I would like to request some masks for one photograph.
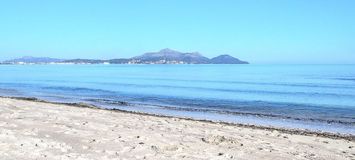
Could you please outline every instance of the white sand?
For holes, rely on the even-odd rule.
[[[355,142],[342,139],[333,139],[313,136],[293,135],[270,130],[265,130],[242,127],[174,118],[167,118],[119,112],[87,108],[82,108],[70,106],[4,98],[0,98],[0,160],[15,159],[118,159],[242,159],[248,160],[253,159],[270,159],[274,160],[297,159],[322,159],[326,160],[337,159],[355,159]]]

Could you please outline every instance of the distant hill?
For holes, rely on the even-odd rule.
[[[163,49],[157,52],[149,52],[142,55],[126,59],[123,58],[119,59],[102,60],[98,59],[72,59],[66,60],[53,58],[43,57],[31,57],[29,56],[11,60],[5,61],[1,64],[28,64],[32,63],[39,64],[53,63],[70,64],[248,64],[248,62],[240,60],[236,58],[229,55],[222,55],[215,57],[211,59],[203,56],[199,52],[186,53],[173,50],[166,48],[168,49]]]
[[[143,54],[143,55],[131,58],[131,59],[139,61],[142,63],[179,63],[198,64],[205,64],[209,63],[209,59],[203,56],[198,53],[184,53],[173,50],[167,48],[167,49],[160,50],[159,52],[151,52]]]
[[[129,63],[130,60],[129,59],[125,59],[121,58],[122,59],[111,59],[107,61],[108,63],[113,64],[125,64]]]
[[[20,58],[4,61],[3,63],[55,63],[65,61],[61,59],[60,59],[45,57],[35,57],[29,56],[25,56]]]
[[[244,61],[242,61],[229,55],[222,55],[215,57],[210,60],[210,63],[215,64],[248,64],[248,62]]]
[[[83,64],[98,64],[106,62],[104,60],[88,59],[72,59],[70,60],[61,61],[64,63],[68,63]]]

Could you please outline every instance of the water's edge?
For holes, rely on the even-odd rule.
[[[268,126],[257,125],[251,124],[247,124],[218,121],[203,119],[199,119],[187,117],[177,116],[172,116],[160,114],[148,113],[136,111],[129,111],[121,109],[114,108],[110,109],[111,108],[105,108],[95,105],[87,103],[80,102],[78,103],[72,103],[56,102],[44,100],[32,97],[18,97],[0,96],[1,98],[5,98],[28,101],[46,103],[53,104],[66,105],[74,107],[88,108],[102,110],[112,111],[125,113],[142,115],[149,116],[160,117],[171,118],[175,118],[192,121],[196,121],[206,123],[221,124],[230,126],[234,126],[255,129],[268,130],[273,131],[275,130],[283,133],[301,135],[322,137],[336,139],[342,139],[355,142],[355,135],[351,134],[347,134],[335,133],[320,131],[310,130],[298,128],[287,128]]]

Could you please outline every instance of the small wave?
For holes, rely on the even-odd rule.
[[[0,89],[0,93],[6,95],[20,95],[23,94],[19,91],[15,89],[1,88]]]
[[[119,101],[104,99],[84,99],[87,101],[96,102],[109,104],[118,105],[128,106],[132,104],[129,103],[124,101]]]
[[[99,89],[88,88],[80,87],[72,87],[56,86],[52,86],[50,87],[41,87],[41,89],[50,90],[61,90],[73,92],[88,93],[92,93],[94,92],[96,94],[103,94],[101,93],[110,94],[116,94],[117,92],[107,90]]]
[[[355,86],[345,86],[338,84],[324,84],[304,83],[292,83],[294,84],[286,83],[279,83],[275,82],[271,83],[265,82],[257,82],[237,81],[231,81],[211,80],[198,80],[190,79],[192,80],[186,79],[179,79],[159,78],[145,78],[141,77],[137,78],[123,77],[126,79],[130,79],[134,80],[138,79],[142,80],[159,81],[173,81],[186,82],[209,83],[228,84],[242,84],[261,85],[280,86],[299,87],[321,88],[341,88],[339,89],[348,88],[355,88]]]
[[[324,84],[304,83],[291,83],[293,84],[288,83],[272,82],[273,83],[265,82],[257,82],[237,81],[231,81],[211,80],[198,80],[190,79],[192,80],[184,79],[178,79],[160,78],[156,78],[136,77],[120,77],[120,79],[135,80],[141,80],[156,81],[177,82],[187,82],[191,83],[192,82],[201,83],[205,83],[226,84],[244,84],[255,85],[259,85],[266,86],[264,85],[273,86],[277,86],[298,87],[319,88],[335,88],[339,89],[350,88],[355,88],[355,86],[351,86],[338,84]],[[43,80],[43,82],[51,82],[70,83],[74,82],[79,83],[86,83],[105,84],[118,85],[121,83],[107,82],[86,81],[79,81],[69,80],[71,81],[65,80]],[[355,81],[355,79],[351,78],[336,78],[334,79],[343,80],[348,80]]]
[[[355,96],[354,94],[349,94],[329,93],[309,92],[286,92],[276,91],[258,90],[238,89],[225,89],[217,88],[199,87],[187,86],[159,85],[149,85],[145,84],[143,85],[139,84],[121,83],[95,83],[97,84],[112,85],[119,86],[123,86],[127,87],[127,86],[139,88],[157,88],[155,87],[170,89],[188,89],[192,90],[209,91],[227,92],[236,93],[243,93],[262,94],[282,95],[289,95],[296,96],[294,95],[309,96],[328,96],[333,97],[331,96],[342,97],[346,97],[351,98]]]
[[[334,78],[337,80],[350,81],[354,81],[355,83],[355,78]]]

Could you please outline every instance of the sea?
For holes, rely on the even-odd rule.
[[[355,65],[257,65],[253,64],[245,65],[213,65],[209,64],[203,65],[190,64],[168,65],[107,65],[102,64],[98,65],[0,65],[0,96],[23,97],[33,97],[49,101],[71,103],[83,102],[110,109],[117,109],[163,115],[243,124],[297,129],[355,135]]]

